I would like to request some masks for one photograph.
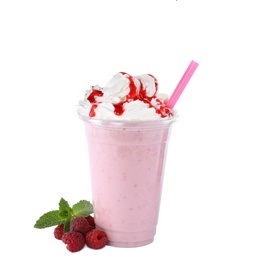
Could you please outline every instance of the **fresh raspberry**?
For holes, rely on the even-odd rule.
[[[85,239],[83,234],[78,232],[72,231],[73,232],[69,232],[65,233],[62,237],[62,241],[68,246],[66,248],[71,252],[75,252],[79,251],[84,247],[85,243]]]
[[[54,234],[55,238],[61,240],[64,233],[64,224],[61,224],[57,226],[54,230]]]
[[[97,229],[93,229],[87,233],[85,237],[86,243],[87,246],[94,249],[98,249],[102,248],[107,244],[107,240],[108,240],[105,232]]]
[[[92,229],[96,227],[95,226],[94,217],[93,217],[90,215],[86,217],[87,220],[89,224],[92,228]]]
[[[88,222],[83,216],[80,216],[75,218],[71,221],[70,226],[70,231],[74,231],[82,233],[84,236],[89,230],[90,232],[91,228]]]

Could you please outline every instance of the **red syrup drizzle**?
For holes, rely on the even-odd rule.
[[[156,113],[160,115],[163,118],[167,117],[171,115],[173,115],[171,111],[166,105],[167,104],[162,103],[159,99],[155,99],[157,100],[155,101],[159,103],[159,106],[160,107],[156,108],[151,104],[151,99],[153,98],[144,98],[146,99],[141,100],[145,103],[149,105],[149,108],[154,108]]]
[[[153,96],[149,97],[147,95],[146,90],[143,85],[141,81],[139,79],[140,84],[140,88],[138,98],[139,99],[142,101],[145,99],[147,99],[151,100],[151,99],[156,97],[156,95],[158,88],[158,82],[156,78],[152,75],[150,74],[146,74],[149,76],[153,78],[154,79],[155,87],[155,91]]]
[[[137,98],[137,86],[135,84],[132,76],[128,75],[129,85],[130,90],[128,95],[126,96],[126,100],[136,100]]]
[[[123,106],[125,102],[121,102],[117,104],[114,104],[114,109],[115,107],[114,111],[115,115],[120,116],[124,113],[124,109]]]
[[[152,98],[156,98],[156,102],[160,103],[158,108],[155,108],[156,113],[160,115],[163,118],[173,115],[171,111],[167,106],[166,104],[161,101],[155,96],[158,90],[158,82],[156,78],[152,75],[150,74],[146,74],[148,75],[154,79],[155,87],[155,93],[152,97],[148,98],[147,96],[147,102],[145,103],[149,103],[149,107],[153,107],[151,103]]]
[[[155,87],[155,93],[157,93],[158,89],[158,82],[156,78],[152,75],[150,74],[146,74],[148,75],[154,79]]]
[[[143,86],[142,82],[139,80],[140,84],[140,88],[139,92],[138,97],[139,100],[144,101],[144,100],[146,97],[146,90]]]
[[[99,90],[93,89],[93,88],[92,86],[92,91],[88,97],[89,98],[87,98],[90,103],[95,103],[96,101],[95,97],[98,96],[103,96],[103,92]]]
[[[95,117],[96,115],[96,111],[95,111],[98,106],[98,103],[94,103],[96,102],[96,96],[103,96],[103,92],[99,90],[94,89],[94,87],[92,87],[92,91],[87,98],[87,99],[91,104],[92,102],[92,104],[89,114],[90,117]]]
[[[130,75],[129,74],[124,72],[119,72],[123,75],[125,75],[125,76],[129,81],[129,86],[130,90],[127,96],[126,97],[126,101],[133,100],[134,100],[138,99],[137,94],[137,86],[135,85],[134,78]]]
[[[162,118],[163,118],[173,115],[171,111],[166,105],[166,104],[163,103],[158,99],[155,100],[160,103],[160,104],[159,108],[156,109],[156,113],[160,114]]]
[[[99,106],[97,105],[99,104],[95,103],[93,104],[92,104],[89,114],[90,117],[95,117],[96,116],[96,112],[95,109]]]

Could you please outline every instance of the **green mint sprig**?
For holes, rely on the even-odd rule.
[[[42,229],[45,228],[62,224],[64,224],[64,232],[68,232],[70,228],[70,222],[75,218],[79,216],[87,217],[88,216],[93,213],[93,206],[90,202],[85,200],[81,200],[77,203],[70,207],[69,203],[65,200],[66,199],[61,198],[59,204],[59,209],[50,211],[42,215],[36,222],[34,226],[34,228]]]

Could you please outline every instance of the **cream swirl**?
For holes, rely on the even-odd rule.
[[[167,95],[157,93],[158,89],[158,83],[156,78],[150,74],[146,74],[134,77],[124,72],[119,72],[102,88],[98,85],[91,87],[90,91],[87,91],[84,99],[79,102],[78,112],[80,116],[89,117],[94,117],[99,119],[120,120],[150,120],[163,118],[172,116],[172,112],[166,105],[167,99]]]

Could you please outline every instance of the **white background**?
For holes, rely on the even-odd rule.
[[[139,259],[152,256],[159,259],[167,250],[167,259],[260,259],[260,161],[259,115],[260,109],[259,95],[260,79],[259,70],[260,50],[259,26],[260,22],[258,1],[248,0],[225,1],[195,0],[126,1],[120,0],[71,1],[65,0],[23,1],[1,0],[0,5],[0,99],[1,132],[0,139],[1,160],[0,164],[1,220],[1,259],[12,259],[16,256],[37,259]],[[198,62],[199,66],[176,105],[181,119],[173,126],[169,149],[158,229],[154,243],[148,246],[134,249],[124,249],[108,247],[98,251],[87,249],[73,254],[66,250],[65,245],[53,237],[53,228],[41,230],[32,228],[35,222],[44,212],[57,208],[61,196],[73,204],[82,199],[92,200],[88,172],[88,157],[83,123],[78,118],[76,112],[78,102],[90,85],[98,84],[103,85],[120,70],[135,75],[150,73],[157,77],[161,91],[170,95],[192,59]]]

